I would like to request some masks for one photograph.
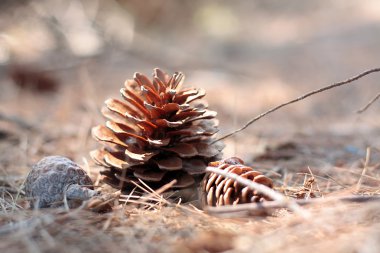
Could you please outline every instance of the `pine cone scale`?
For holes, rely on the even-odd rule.
[[[181,188],[189,187],[190,186],[194,185],[195,181],[194,177],[186,173],[179,171],[180,173],[176,175],[177,174],[173,174],[172,179],[173,179],[177,180],[176,187]]]
[[[163,93],[166,89],[164,84],[163,83],[158,77],[154,75],[153,79],[153,83],[157,88],[157,90],[159,94]],[[162,100],[163,96],[160,95],[160,99]]]
[[[120,171],[123,169],[133,166],[141,164],[141,162],[136,161],[132,161],[126,157],[124,152],[116,151],[95,150],[90,152],[90,156],[99,164],[106,167],[112,167]]]
[[[158,154],[158,151],[144,152],[136,152],[138,151],[133,152],[127,149],[125,149],[125,155],[132,160],[137,161],[143,162],[147,162],[149,160],[154,156]]]
[[[206,182],[205,192],[210,192],[212,187],[213,187],[215,181],[218,176],[217,174],[214,174],[210,176]]]
[[[156,104],[161,104],[161,99],[159,95],[150,88],[145,86],[141,86],[141,90],[143,94],[147,97],[148,103],[145,104],[153,103]]]
[[[223,204],[226,205],[231,205],[234,203],[231,200],[233,199],[232,194],[233,196],[233,189],[234,188],[230,187],[225,191],[225,194],[223,196]],[[238,202],[241,199],[237,199]]]
[[[141,117],[143,114],[141,112],[137,111],[123,102],[119,100],[115,99],[109,99],[105,101],[105,103],[106,107],[111,111],[116,113],[123,117],[125,117],[126,114],[128,114],[134,117]]]
[[[149,104],[150,103],[145,103],[144,106],[150,111],[151,117],[152,118],[158,118],[162,116],[160,115],[165,115],[167,112],[165,110],[153,105]]]
[[[112,165],[107,164],[104,160],[104,156],[107,154],[102,150],[94,150],[90,152],[90,155],[91,157],[95,162],[96,163],[102,166],[107,167],[111,167]]]
[[[115,132],[119,132],[117,133],[124,132],[134,132],[134,129],[125,124],[119,123],[112,121],[107,121],[106,124],[107,127]]]
[[[273,183],[272,180],[271,180],[263,175],[260,175],[254,178],[254,182],[265,185],[271,188],[273,187]]]
[[[128,146],[127,144],[118,138],[114,132],[110,129],[104,126],[100,126],[102,125],[95,127],[92,130],[92,134],[97,140],[111,143],[119,145],[127,148]]]
[[[223,192],[224,192],[228,191],[226,190],[232,187],[233,185],[234,187],[234,182],[236,182],[232,179],[227,179],[225,183],[224,182]]]
[[[132,83],[131,87],[125,87],[120,89],[121,94],[124,99],[128,102],[130,103],[138,109],[140,109],[142,112],[145,111],[144,105],[144,101],[141,97],[141,94],[139,94],[131,90],[132,87],[135,86],[136,82],[132,82]],[[145,115],[148,116],[150,115]]]
[[[150,91],[150,92],[155,94],[156,98],[157,97],[159,101],[160,100],[159,95],[156,88],[150,80],[146,76],[139,73],[135,73],[134,80],[140,87]]]
[[[191,175],[199,175],[204,174],[204,169],[206,165],[203,159],[199,158],[191,158],[193,159],[188,159],[183,162],[183,170],[187,172]]]
[[[199,155],[205,157],[212,157],[216,156],[219,152],[219,150],[215,147],[208,145],[210,144],[204,143],[198,143],[194,144],[197,150],[198,154]]]
[[[126,122],[126,117],[116,112],[109,110],[106,106],[102,108],[101,111],[102,114],[106,119],[111,120],[118,123],[125,124],[132,128],[136,127],[135,126],[131,124],[128,124],[127,120]]]
[[[163,158],[159,158],[154,160],[160,169],[165,170],[180,170],[183,168],[182,159],[181,159],[178,157],[172,156],[168,156],[170,157]]]
[[[133,92],[126,88],[122,88],[120,91],[122,96],[124,99],[125,100],[132,105],[148,118],[150,117],[149,111],[144,107],[144,102],[139,97],[134,94],[133,93]]]
[[[145,85],[154,90],[156,90],[156,87],[153,86],[153,84],[146,76],[139,73],[135,73],[134,76],[134,80],[141,86]]]
[[[187,122],[187,120],[192,118],[193,117],[199,116],[203,115],[206,111],[205,110],[201,111],[193,110],[191,111],[180,111],[176,114],[170,118],[170,121],[182,121]]]
[[[173,128],[180,127],[185,122],[179,121],[170,121],[166,119],[158,119],[154,122],[157,126],[162,127],[166,127]]]
[[[167,103],[169,104],[165,104],[162,108],[165,112],[169,114],[179,110],[184,110],[189,108],[189,105],[179,105],[175,103]]]
[[[193,90],[189,90],[178,93],[174,96],[173,101],[174,102],[180,104],[187,104],[195,100],[203,97],[206,95],[205,90],[201,89],[195,89]]]
[[[105,101],[105,105],[106,105],[108,109],[119,114],[123,116],[128,112],[131,112],[132,110],[133,109],[129,107],[124,103],[119,100],[115,99],[109,99]]]
[[[103,155],[104,162],[109,166],[111,166],[117,168],[122,168],[127,163],[124,160],[116,158],[115,156],[110,153],[107,153]]]
[[[153,74],[154,78],[158,78],[158,79],[162,84],[161,88],[162,86],[163,91],[165,90],[166,86],[164,83],[167,83],[169,80],[169,76],[164,72],[160,69],[159,68],[155,68]]]
[[[139,167],[141,168],[135,168],[133,172],[134,176],[137,178],[151,182],[158,182],[162,180],[163,178],[167,173],[166,171],[158,170],[155,171],[147,169],[148,168],[143,168]]]
[[[192,145],[188,143],[179,143],[174,146],[170,148],[163,148],[163,150],[170,151],[175,153],[181,157],[183,158],[196,156],[198,153],[196,148]]]

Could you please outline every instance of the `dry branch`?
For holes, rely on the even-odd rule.
[[[232,215],[238,213],[247,213],[250,215],[257,215],[268,214],[272,213],[276,210],[283,208],[289,208],[286,204],[276,201],[259,203],[241,204],[234,206],[208,207],[206,208],[206,212],[217,215]],[[338,201],[343,202],[360,203],[367,202],[380,201],[380,196],[357,196],[352,196],[336,197],[320,198],[316,198],[305,200],[306,199],[298,200],[293,201],[298,205],[303,206],[319,204],[324,204],[330,202],[334,202]]]
[[[244,126],[225,135],[214,141],[213,143],[217,143],[216,142],[227,138],[231,136],[244,130],[253,123],[257,121],[267,115],[271,113],[280,109],[281,108],[294,103],[302,100],[306,98],[315,94],[319,93],[344,85],[349,84],[359,79],[372,73],[379,72],[380,72],[380,68],[375,68],[363,72],[359,74],[344,81],[339,82],[311,91],[285,103],[278,105],[248,121]]]
[[[14,115],[9,115],[2,112],[0,112],[0,120],[1,120],[13,123],[21,127],[22,128],[29,130],[33,130],[37,129],[37,126],[34,124]]]

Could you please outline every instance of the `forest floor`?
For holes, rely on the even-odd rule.
[[[5,86],[13,97],[7,100],[6,115],[15,117],[2,120],[1,136],[0,221],[1,252],[119,252],[123,251],[132,252],[298,252],[327,250],[331,252],[372,252],[379,247],[380,216],[379,201],[356,203],[338,200],[348,196],[375,196],[379,193],[380,173],[379,130],[378,121],[370,116],[372,108],[361,115],[347,115],[345,119],[329,122],[292,114],[295,110],[285,109],[276,116],[256,123],[251,127],[265,130],[246,131],[226,140],[225,156],[241,156],[247,163],[274,179],[276,189],[291,198],[309,199],[314,196],[326,200],[301,208],[308,213],[307,218],[281,207],[269,215],[257,216],[246,212],[235,214],[208,214],[188,203],[168,203],[160,199],[155,205],[141,205],[129,204],[116,207],[113,212],[100,214],[85,210],[46,209],[40,210],[27,210],[23,195],[22,184],[32,164],[47,155],[64,155],[79,163],[89,171],[94,181],[98,179],[99,168],[89,158],[88,151],[97,146],[90,136],[90,128],[103,120],[99,113],[102,98],[94,97],[96,93],[101,94],[104,87],[94,85],[86,68],[80,68],[81,85],[61,87],[59,92],[40,94],[11,85]],[[221,128],[234,129],[238,124],[228,119],[221,106]],[[219,100],[221,95],[212,91],[207,94],[210,101]],[[312,177],[314,181],[311,185],[306,183]],[[310,125],[301,122],[315,122]]]

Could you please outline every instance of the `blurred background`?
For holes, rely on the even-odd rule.
[[[21,156],[17,161],[21,164],[29,163],[49,154],[66,155],[78,161],[88,156],[88,151],[96,146],[89,133],[92,126],[104,121],[99,111],[107,97],[116,97],[125,80],[132,77],[135,71],[149,75],[156,66],[168,72],[181,71],[186,75],[187,85],[206,89],[209,108],[219,113],[221,135],[243,125],[247,120],[268,109],[313,89],[348,78],[367,69],[380,66],[380,2],[376,0],[305,1],[301,0],[278,1],[224,0],[215,1],[203,0],[182,1],[168,0],[71,0],[59,1],[37,0],[1,0],[0,6],[0,129],[3,136],[17,136],[15,143],[19,150],[9,149],[9,143],[0,142],[3,162],[6,169],[8,156]],[[380,89],[379,83],[380,75],[374,74],[348,86],[317,95],[268,116],[236,136],[226,140],[225,156],[236,155],[250,161],[270,144],[304,136],[312,138],[315,145],[321,148],[334,148],[334,140],[341,138],[352,147],[351,151],[360,156],[364,155],[365,145],[378,145],[379,123],[378,112],[379,104],[375,103],[368,111],[360,115],[354,113],[367,103]],[[39,129],[39,135],[29,130],[33,128]]]

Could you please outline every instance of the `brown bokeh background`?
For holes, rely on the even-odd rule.
[[[376,1],[332,1],[314,2],[295,0],[285,2],[269,1],[88,1],[26,1],[2,1],[0,11],[1,19],[0,54],[1,112],[11,116],[17,116],[38,126],[49,133],[59,135],[72,132],[75,136],[71,141],[66,141],[67,155],[80,160],[94,144],[86,137],[91,126],[102,121],[99,111],[103,101],[109,96],[119,97],[118,91],[124,81],[138,71],[149,75],[156,66],[169,72],[180,71],[186,73],[188,85],[205,88],[210,107],[219,113],[221,133],[229,132],[263,111],[308,91],[336,81],[343,80],[364,70],[376,66],[380,52],[380,4]],[[290,138],[295,134],[315,135],[315,130],[332,131],[335,135],[360,134],[365,140],[374,139],[370,133],[379,123],[376,115],[377,103],[365,114],[359,116],[353,113],[371,99],[377,91],[378,78],[374,75],[358,81],[349,87],[340,88],[315,96],[265,118],[237,136],[227,140],[226,156],[237,154],[248,160],[262,149],[267,141]],[[52,146],[49,152],[41,151],[40,156],[56,152]],[[49,87],[40,88],[38,83]],[[51,146],[60,145],[51,141]],[[5,129],[12,132],[8,125]]]

